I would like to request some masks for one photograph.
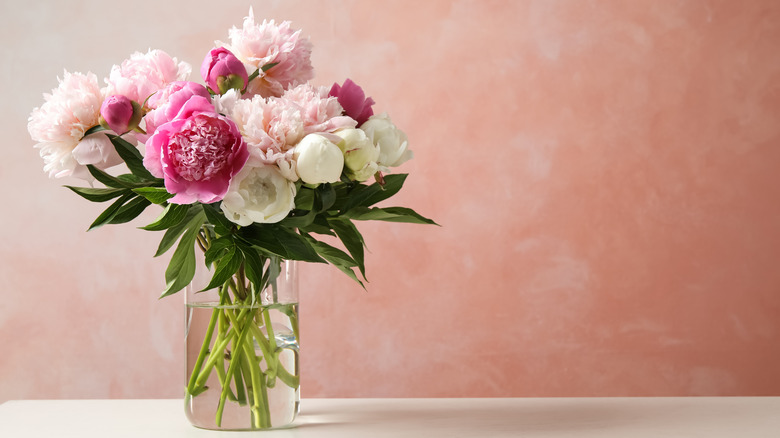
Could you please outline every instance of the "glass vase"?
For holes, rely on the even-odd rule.
[[[214,430],[253,430],[288,427],[298,415],[300,398],[299,379],[299,358],[298,291],[296,262],[265,258],[259,262],[264,268],[264,285],[259,291],[241,276],[242,270],[221,287],[201,292],[214,273],[206,270],[200,259],[194,281],[186,290],[185,360],[186,370],[185,393],[185,410],[187,418],[196,427]]]

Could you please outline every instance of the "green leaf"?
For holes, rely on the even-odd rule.
[[[255,248],[240,241],[236,242],[243,255],[246,275],[250,282],[255,285],[256,290],[260,290],[264,287],[263,274],[265,257],[258,253],[258,252]]]
[[[326,262],[316,252],[307,239],[291,230],[278,226],[266,226],[264,227],[254,226],[252,227],[244,227],[239,232],[239,236],[248,243],[254,245],[264,252],[281,257],[282,259],[321,263]]]
[[[301,185],[298,190],[296,194],[295,200],[295,204],[296,208],[304,210],[309,210],[313,209],[315,193],[315,190]]]
[[[119,188],[132,188],[136,187],[136,184],[123,181],[99,169],[92,165],[87,165],[87,168],[90,173],[95,179],[108,187]]]
[[[301,232],[306,234],[313,233],[325,235],[336,236],[324,215],[320,214],[315,216],[312,223],[305,226],[299,226],[298,228]]]
[[[175,195],[169,193],[165,188],[159,187],[140,187],[132,189],[134,192],[142,196],[148,200],[152,203],[157,204],[163,204],[169,199]]]
[[[205,291],[220,286],[230,279],[238,270],[243,260],[243,255],[234,244],[223,257],[219,261],[215,270],[215,272],[210,282],[202,291]]]
[[[235,242],[232,236],[228,235],[219,238],[215,240],[211,241],[210,245],[204,255],[205,259],[205,265],[210,266],[214,261],[223,257],[227,250],[236,246]]]
[[[170,261],[165,273],[166,287],[160,298],[176,293],[188,285],[193,279],[196,268],[195,249],[194,247],[198,232],[203,222],[196,220],[199,215],[189,222]]]
[[[233,228],[235,228],[235,224],[226,218],[222,211],[213,204],[203,204],[204,211],[208,220],[215,228],[216,233],[220,235],[225,235],[230,233]]]
[[[123,194],[128,193],[126,189],[116,188],[90,188],[67,186],[66,187],[87,200],[94,202],[104,202],[122,195]]]
[[[365,207],[356,207],[341,215],[341,217],[356,220],[377,220],[382,221],[438,225],[433,220],[423,217],[411,209],[402,207],[369,208]]]
[[[190,209],[190,205],[172,204],[168,204],[158,218],[152,223],[140,228],[149,231],[161,231],[179,224],[185,219]]]
[[[329,218],[328,222],[344,245],[356,263],[364,279],[366,279],[365,273],[364,256],[364,249],[365,243],[363,238],[355,225],[349,219],[333,218]]]
[[[103,131],[107,130],[108,129],[100,125],[95,125],[86,130],[82,138],[84,138],[92,134]]]
[[[261,72],[266,72],[270,69],[279,64],[278,62],[272,62],[274,63],[269,63],[262,66],[261,70],[263,71]]]
[[[177,224],[167,229],[162,239],[154,256],[156,257],[161,255],[173,246],[173,245],[186,230],[195,227],[198,229],[202,226],[206,219],[205,214],[199,204],[192,204],[187,212],[187,214],[183,220]]]
[[[128,192],[120,197],[98,216],[88,229],[88,231],[97,228],[110,222],[118,213],[122,206],[132,198],[136,196],[134,193]]]
[[[356,267],[357,265],[356,261],[343,251],[328,244],[309,237],[309,241],[319,254],[323,258],[357,282],[365,289],[365,285],[360,280],[352,269],[352,267]]]
[[[153,180],[156,178],[143,166],[143,157],[137,148],[119,136],[115,135],[107,134],[107,136],[120,156],[125,162],[129,170],[135,175],[143,179],[149,180]]]
[[[333,187],[329,184],[320,184],[316,190],[315,207],[319,212],[326,211],[333,205],[336,200],[336,193]],[[318,205],[318,200],[320,205]]]
[[[134,219],[142,213],[151,203],[145,198],[138,196],[131,200],[126,205],[122,206],[115,216],[108,222],[112,224],[119,224],[128,222]]]
[[[350,197],[342,211],[347,211],[355,207],[368,207],[391,197],[400,191],[408,175],[406,174],[391,174],[384,177],[385,182],[384,186],[377,183],[367,186],[362,185],[358,187],[350,193]]]

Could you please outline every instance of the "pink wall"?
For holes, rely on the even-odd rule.
[[[333,268],[306,265],[302,270],[303,397],[780,395],[780,171],[780,3],[773,1],[411,1],[389,2],[329,1],[253,2],[257,16],[290,20],[313,40],[317,85],[353,78],[407,131],[417,158],[400,169],[411,174],[407,188],[395,201],[436,219],[443,227],[364,223],[361,228],[369,244],[369,292],[364,292]],[[0,161],[3,204],[0,251],[3,303],[0,307],[0,400],[27,398],[179,397],[183,379],[181,297],[156,300],[166,260],[151,259],[160,235],[123,226],[83,232],[100,210],[58,186],[76,181],[48,181],[26,131],[26,117],[64,68],[104,74],[133,51],[157,47],[198,66],[205,52],[246,14],[246,4],[214,7],[212,2],[119,2],[102,16],[98,1],[30,6],[17,12],[8,2],[0,4],[0,16],[16,18],[0,31],[4,98],[0,103],[7,158]],[[138,31],[120,32],[110,17],[120,17]]]

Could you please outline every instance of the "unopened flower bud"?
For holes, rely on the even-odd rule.
[[[339,181],[344,165],[344,159],[340,148],[323,136],[316,134],[309,134],[302,139],[295,147],[294,152],[297,173],[301,180],[308,184],[331,183]]]
[[[100,110],[100,116],[99,121],[101,126],[111,130],[120,135],[137,128],[144,114],[141,105],[123,95],[111,95],[103,103]]]
[[[381,151],[361,129],[348,128],[337,131],[333,133],[343,139],[337,144],[343,153],[346,170],[345,174],[349,178],[356,181],[364,181],[369,179],[377,172],[378,168],[377,160]]]
[[[215,93],[222,94],[226,93],[229,89],[235,89],[242,91],[246,86],[248,82],[248,74],[245,66],[234,54],[224,47],[220,47],[211,50],[206,56],[201,66],[201,74],[208,87]]]

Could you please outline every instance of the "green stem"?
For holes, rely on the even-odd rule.
[[[199,374],[210,344],[213,333],[218,317],[218,311],[215,309],[212,313],[204,340],[195,364],[191,374],[187,389],[188,394],[192,394],[194,389],[195,389],[197,377]],[[192,311],[192,307],[188,310]]]
[[[248,329],[252,324],[251,313],[248,318],[246,316],[248,309],[242,309],[238,318],[240,325],[236,326],[233,332],[235,335],[237,327],[241,327],[241,330],[236,340],[234,345],[241,345],[245,340]],[[236,369],[236,367],[241,360],[242,352],[240,348],[233,351],[226,375],[226,378],[228,382],[232,379]],[[229,387],[223,386],[218,405],[215,422],[218,427],[221,427],[222,416]]]
[[[254,347],[254,343],[251,336],[248,336],[243,344],[245,352],[244,357],[249,363],[250,376],[253,388],[261,387],[261,393],[255,390],[253,393],[253,402],[251,408],[253,419],[256,421],[255,426],[261,428],[270,426],[270,424],[263,424],[265,419],[268,414],[268,406],[267,397],[261,376],[261,372],[259,368],[259,364],[256,357]]]

